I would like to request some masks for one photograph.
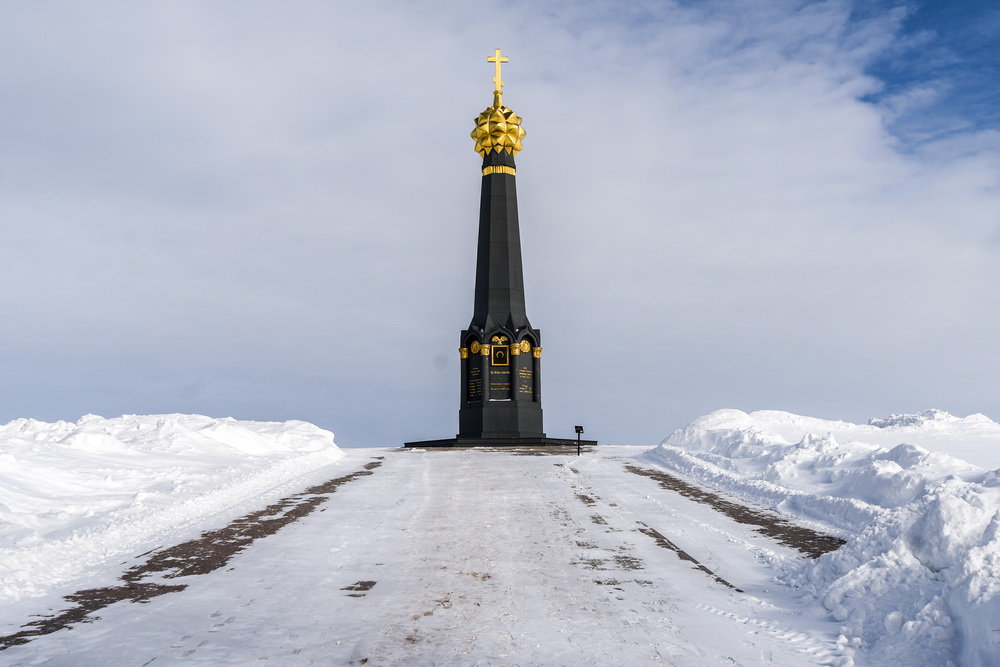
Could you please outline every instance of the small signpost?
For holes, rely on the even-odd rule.
[[[577,436],[578,457],[581,453],[581,437],[584,432],[583,426],[577,425],[575,429]]]

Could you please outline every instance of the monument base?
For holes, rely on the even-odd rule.
[[[474,447],[576,447],[578,443],[582,446],[596,446],[598,441],[539,437],[485,438],[455,437],[457,438],[411,442],[404,443],[404,447],[423,448]]]

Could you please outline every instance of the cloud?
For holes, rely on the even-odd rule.
[[[577,422],[603,441],[651,442],[715,407],[773,408],[848,419],[934,407],[991,414],[996,379],[998,142],[996,131],[974,125],[920,145],[892,132],[919,87],[870,101],[885,82],[868,72],[873,61],[905,39],[902,12],[891,10],[860,17],[851,3],[612,3],[594,2],[512,3],[499,17],[474,4],[373,2],[350,8],[309,1],[280,9],[267,3],[22,4],[1,30],[0,220],[7,257],[0,267],[6,325],[0,338],[0,363],[10,371],[0,386],[0,417],[75,418],[83,413],[196,412],[252,419],[307,419],[336,431],[343,445],[375,445],[451,435],[457,426],[457,337],[471,315],[480,176],[469,133],[474,116],[492,101],[488,55],[499,45],[508,55],[505,102],[526,120],[525,148],[517,160],[529,317],[544,332],[546,431],[561,437]]]

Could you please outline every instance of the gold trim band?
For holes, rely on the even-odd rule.
[[[483,176],[499,173],[511,175],[516,175],[516,171],[515,168],[503,165],[493,165],[482,168]]]

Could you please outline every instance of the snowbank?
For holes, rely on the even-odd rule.
[[[144,546],[161,535],[192,524],[298,476],[344,457],[330,432],[304,422],[253,422],[175,414],[151,416],[126,416],[112,420],[88,414],[76,423],[47,423],[21,418],[0,427],[0,601],[41,594],[53,585],[79,575],[93,563]]]
[[[748,500],[825,527],[849,541],[844,547],[786,572],[786,581],[818,599],[842,626],[842,643],[875,664],[948,665],[997,665],[1000,659],[1000,470],[987,470],[951,454],[956,453],[1000,466],[1000,425],[981,415],[959,418],[937,410],[872,420],[866,425],[816,419],[776,411],[744,412],[720,409],[675,432],[647,455],[657,462],[688,477]]]

